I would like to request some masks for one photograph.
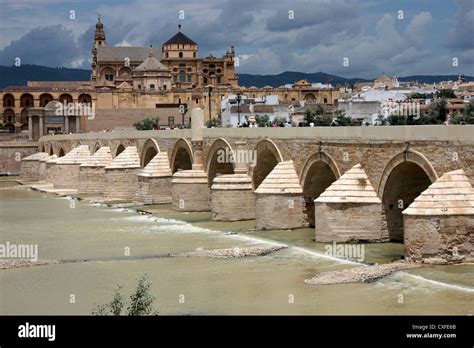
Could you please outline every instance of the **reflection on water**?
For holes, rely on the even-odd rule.
[[[324,256],[325,244],[315,243],[312,229],[302,229],[291,231],[254,231],[255,221],[226,223],[211,221],[211,213],[181,213],[173,211],[168,207],[147,207],[154,215],[139,215],[132,209],[117,209],[75,201],[73,205],[67,197],[62,199],[24,190],[0,190],[0,242],[39,244],[39,259],[74,260],[89,260],[93,261],[13,269],[0,271],[0,314],[90,314],[94,304],[107,302],[117,284],[124,284],[126,293],[135,287],[137,276],[146,272],[153,283],[153,291],[156,296],[155,307],[163,314],[472,314],[474,298],[474,265],[432,266],[397,273],[371,284],[348,284],[324,286],[307,285],[303,281],[318,272],[354,267],[354,264]],[[264,244],[265,243],[285,244],[290,247],[265,256],[239,259],[171,258],[140,258],[149,256],[194,250],[198,248],[211,249]],[[366,261],[382,263],[397,259],[404,253],[402,244],[365,244]],[[76,303],[70,305],[68,297],[75,294]],[[130,258],[125,257],[125,250],[130,250]],[[403,303],[399,303],[399,294],[403,295]],[[186,303],[178,302],[182,294]]]

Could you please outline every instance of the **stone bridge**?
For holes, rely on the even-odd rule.
[[[230,209],[238,210],[248,203],[251,207],[246,210],[248,217],[257,219],[257,227],[265,228],[294,228],[300,226],[315,226],[315,199],[322,196],[321,202],[345,202],[326,197],[341,195],[340,187],[350,190],[342,194],[354,204],[329,208],[334,220],[320,219],[325,225],[331,225],[331,237],[325,239],[324,233],[320,234],[320,241],[336,240],[341,241],[361,240],[392,241],[404,240],[404,217],[402,213],[423,192],[440,180],[444,182],[454,180],[449,174],[454,171],[466,181],[444,192],[455,201],[458,187],[464,187],[468,196],[457,195],[462,203],[467,201],[467,220],[462,222],[467,230],[468,238],[473,239],[472,210],[470,199],[474,180],[474,126],[458,126],[332,127],[306,128],[200,128],[197,142],[195,137],[196,127],[192,130],[148,131],[132,131],[45,136],[40,139],[38,151],[63,156],[80,145],[87,145],[92,154],[102,147],[109,147],[113,158],[131,147],[137,150],[141,168],[145,167],[158,154],[169,161],[173,181],[168,181],[166,185],[176,184],[176,195],[187,196],[197,200],[212,188],[228,184],[233,185],[235,195],[235,183],[246,185],[240,174],[247,178],[252,199],[229,195],[221,202],[217,196],[207,201],[216,201],[207,210],[219,210],[222,205],[228,205]],[[302,212],[297,224],[286,223],[295,216],[283,214],[277,207],[280,203],[274,200],[258,202],[259,193],[289,193],[284,199],[291,198]],[[255,163],[243,165],[219,158],[225,151],[235,153],[242,151],[256,156]],[[361,236],[376,219],[370,220],[376,215],[382,216],[381,224],[376,223],[376,237],[363,237],[345,236],[345,226],[351,225]],[[206,189],[178,189],[179,183],[190,183],[190,176]],[[364,205],[362,209],[351,210],[358,202]],[[233,174],[232,179],[225,184],[225,178]],[[316,240],[318,240],[318,226],[316,217]],[[245,214],[233,220],[245,219]],[[474,250],[468,250],[467,254],[474,255]],[[430,207],[439,203],[428,202]],[[188,173],[185,179],[180,173]],[[272,227],[272,218],[277,222]],[[460,205],[455,202],[453,209]],[[371,203],[378,203],[372,208]]]

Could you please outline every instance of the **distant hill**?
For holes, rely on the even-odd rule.
[[[19,67],[12,66],[8,67],[4,66],[0,66],[0,89],[9,86],[22,86],[26,85],[28,80],[33,81],[86,81],[90,80],[91,70],[64,68],[53,68],[35,65],[26,65],[26,64]]]
[[[91,70],[66,68],[53,68],[35,65],[23,65],[20,67],[9,66],[11,67],[0,66],[0,88],[11,86],[25,86],[28,80],[33,81],[89,81]],[[287,84],[292,84],[300,80],[304,79],[312,83],[330,83],[335,86],[348,84],[351,85],[357,82],[367,82],[371,80],[359,78],[346,78],[321,72],[315,73],[311,73],[293,72],[290,71],[275,75],[263,75],[239,74],[239,85],[248,87],[255,86],[260,88],[268,85],[274,87],[278,87]],[[415,76],[400,77],[398,81],[416,81],[430,83],[452,80],[457,80],[458,75],[413,75]],[[466,81],[474,81],[474,77],[470,76],[466,76]]]

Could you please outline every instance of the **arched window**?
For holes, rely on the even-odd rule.
[[[183,58],[183,52],[179,52],[179,58]]]
[[[23,94],[20,99],[20,106],[23,107],[33,107],[34,105],[34,99],[32,95],[30,94]]]
[[[3,98],[3,107],[15,107],[15,100],[12,94],[5,94]]]
[[[181,82],[185,82],[186,77],[185,72],[185,66],[184,64],[180,64],[179,81]]]

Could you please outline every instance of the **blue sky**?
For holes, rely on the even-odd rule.
[[[0,0],[0,65],[12,65],[16,57],[20,57],[23,64],[90,68],[90,51],[97,14],[102,14],[109,45],[160,45],[176,32],[178,23],[182,24],[183,32],[199,44],[201,57],[209,54],[222,55],[230,45],[235,45],[240,60],[239,73],[274,74],[285,71],[324,72],[350,77],[372,78],[382,73],[401,76],[420,74],[461,74],[474,75],[474,0],[253,0],[195,0],[75,1],[45,0],[41,1],[11,0]],[[181,9],[186,17],[181,21],[178,17]],[[453,59],[457,59],[458,67],[453,66]],[[75,12],[75,18],[71,19],[71,11]],[[343,65],[345,57],[349,64]]]

